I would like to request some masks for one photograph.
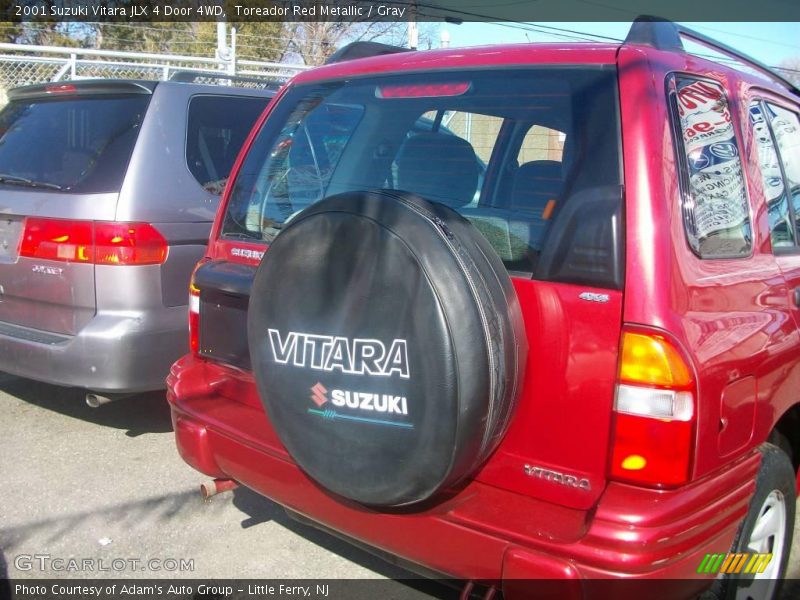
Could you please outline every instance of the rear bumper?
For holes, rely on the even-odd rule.
[[[105,393],[128,393],[162,389],[171,364],[182,354],[188,351],[188,326],[187,307],[180,306],[143,311],[100,311],[76,336],[60,336],[0,322],[0,370],[15,375],[58,385],[83,388]]]
[[[473,481],[455,495],[418,513],[381,513],[332,497],[307,478],[281,448],[268,447],[261,441],[269,425],[262,409],[215,395],[213,379],[205,376],[203,361],[186,357],[175,364],[167,384],[179,452],[190,465],[209,476],[234,479],[313,521],[353,539],[422,567],[421,571],[433,571],[457,578],[502,583],[506,597],[524,597],[530,594],[518,588],[533,584],[529,580],[572,580],[557,592],[559,597],[608,597],[609,588],[595,589],[588,580],[615,578],[672,580],[666,586],[646,588],[651,597],[691,597],[710,584],[708,576],[699,577],[696,571],[706,553],[727,552],[752,495],[760,457],[753,453],[716,475],[674,491],[647,490],[614,483],[608,485],[594,511],[576,511]]]

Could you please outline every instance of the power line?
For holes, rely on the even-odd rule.
[[[726,35],[740,37],[772,44],[796,49],[800,50],[800,46],[795,44],[790,44],[783,42],[776,41],[746,34],[732,32],[705,26],[697,26],[694,28],[724,34]]]

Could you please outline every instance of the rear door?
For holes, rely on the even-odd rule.
[[[23,88],[9,92],[10,102],[0,113],[0,322],[5,332],[19,333],[19,327],[69,335],[77,333],[95,314],[95,269],[89,251],[92,244],[92,220],[113,220],[119,191],[150,97],[151,89],[136,84],[88,82],[84,83]]]
[[[529,347],[525,386],[511,426],[501,446],[477,476],[486,483],[577,508],[590,508],[604,490],[621,324],[623,272],[622,180],[615,68],[609,67],[567,68],[549,67],[526,70],[441,72],[356,79],[340,85],[307,85],[289,90],[270,115],[250,149],[234,184],[215,246],[218,258],[235,262],[255,262],[258,244],[263,250],[297,212],[324,197],[340,192],[387,187],[413,192],[456,209],[485,236],[511,273],[523,311]],[[223,336],[223,329],[211,329],[224,295],[233,293],[233,281],[246,278],[242,269],[214,263],[201,269],[200,352],[246,368],[247,362],[231,345],[246,332]],[[459,136],[470,155],[457,160],[441,151],[443,137]],[[420,120],[431,122],[429,130],[418,132]],[[237,284],[235,294],[248,294],[247,286]],[[479,173],[472,185],[469,173]]]

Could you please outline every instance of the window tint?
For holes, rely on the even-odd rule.
[[[194,177],[205,189],[213,193],[221,194],[238,153],[253,125],[269,102],[269,98],[258,98],[227,96],[195,96],[190,101],[188,119],[186,153],[187,166]]]
[[[755,101],[750,105],[749,114],[757,145],[760,171],[767,204],[771,239],[773,248],[790,247],[794,245],[795,238],[790,216],[790,212],[782,170],[775,147],[772,135],[764,113],[764,108],[761,102]]]
[[[388,188],[411,192],[460,212],[484,235],[510,270],[529,272],[538,278],[610,286],[618,285],[620,270],[607,266],[621,256],[621,207],[618,117],[614,73],[602,69],[544,68],[534,72],[520,70],[415,74],[367,77],[340,82],[301,86],[291,89],[266,121],[237,176],[223,222],[221,236],[270,242],[293,215],[324,197],[343,192]],[[553,139],[553,153],[531,152],[530,157],[556,156],[562,160],[530,160],[527,168],[518,164],[526,138],[540,144]],[[577,140],[570,149],[562,143],[564,138]],[[536,124],[536,135],[527,135]]]
[[[788,194],[791,199],[791,207],[790,214],[794,212],[794,232],[795,240],[800,240],[800,121],[795,113],[778,106],[767,103],[766,108],[772,131],[776,142],[788,189]]]
[[[679,149],[683,180],[683,213],[688,242],[696,254],[702,258],[720,258],[746,256],[750,253],[752,232],[739,148],[734,132],[728,102],[723,90],[718,83],[686,77],[676,76],[670,82],[671,98],[679,131],[676,140]]]
[[[23,178],[60,187],[68,191],[83,193],[119,192],[150,96],[113,96],[115,97],[40,99],[12,101],[0,113],[0,175]]]

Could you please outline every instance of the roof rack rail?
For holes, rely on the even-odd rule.
[[[272,89],[277,90],[283,83],[278,76],[273,79],[269,79],[228,74],[197,70],[180,70],[174,72],[169,79],[170,81],[184,83],[196,83],[198,79],[202,80],[207,79],[223,81],[229,81],[233,83],[250,83],[259,84],[264,89]]]
[[[641,15],[634,20],[624,43],[647,45],[660,50],[673,51],[685,51],[682,40],[683,36],[711,48],[749,65],[787,88],[794,94],[800,95],[800,89],[792,82],[761,62],[727,45],[701,33],[674,22],[658,17],[646,15]]]
[[[353,42],[344,46],[338,50],[328,58],[325,64],[331,64],[356,59],[412,51],[408,48],[401,47],[375,42],[362,41],[358,42]]]

